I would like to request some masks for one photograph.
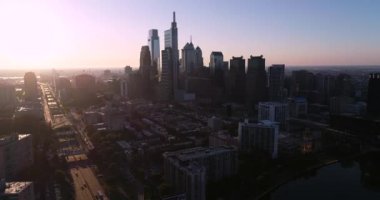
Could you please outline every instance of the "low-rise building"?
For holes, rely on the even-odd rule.
[[[34,194],[33,183],[31,182],[6,182],[4,180],[0,181],[0,199],[19,200],[33,200],[35,199]]]

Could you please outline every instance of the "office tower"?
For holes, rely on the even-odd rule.
[[[164,49],[161,54],[162,58],[162,68],[160,86],[160,100],[169,101],[167,100],[172,100],[174,97],[173,75],[173,61],[172,48],[169,47]]]
[[[32,182],[6,182],[2,180],[0,180],[0,199],[8,200],[35,200],[34,191]]]
[[[124,75],[127,75],[132,73],[132,68],[129,66],[125,66],[124,69]]]
[[[152,88],[151,77],[151,69],[152,71],[151,62],[151,57],[149,49],[149,46],[142,46],[140,54],[140,65],[139,72],[141,79],[142,84],[141,87],[143,97],[148,98],[148,99],[152,97],[152,92],[153,92]]]
[[[194,46],[192,42],[188,43],[186,43],[182,50],[181,69],[181,73],[189,74],[193,74],[195,70],[196,54]]]
[[[149,64],[153,67],[152,72],[152,77],[155,79],[153,80],[158,80],[158,75],[160,72],[160,45],[159,41],[158,30],[156,29],[151,29],[150,31],[149,29],[148,43],[149,49],[151,56],[151,64]]]
[[[38,96],[37,79],[35,74],[33,73],[35,72],[27,72],[24,76],[24,83],[25,99],[28,100],[36,100]]]
[[[237,153],[234,147],[220,146],[218,147],[211,147],[207,148],[203,147],[198,147],[171,152],[166,152],[163,154],[164,160],[164,178],[173,185],[178,192],[185,192],[188,199],[204,199],[205,191],[205,181],[217,181],[236,173],[237,167]],[[187,178],[183,175],[190,175],[196,179],[192,181],[186,182]],[[184,172],[184,168],[195,170],[185,173]],[[192,196],[195,191],[197,198]],[[195,190],[190,188],[199,188]]]
[[[234,57],[230,60],[229,81],[229,92],[230,96],[233,101],[241,103],[245,102],[246,84],[245,62],[245,60],[242,56],[240,57]]]
[[[202,67],[203,67],[204,63],[203,65],[203,57],[201,48],[198,45],[195,50],[195,58],[196,56],[195,60],[196,58],[195,64],[196,70]]]
[[[213,51],[210,56],[210,61],[209,65],[210,71],[211,76],[215,76],[215,72],[219,70],[222,71],[223,71],[223,64],[224,60],[222,52],[215,52]]]
[[[280,123],[280,124],[283,128],[286,122],[289,118],[289,111],[288,104],[284,103],[276,102],[259,102],[258,111],[258,120],[267,120]]]
[[[165,45],[165,51],[167,48],[171,48],[171,57],[170,55],[172,66],[172,83],[174,91],[176,92],[178,88],[179,68],[179,59],[178,40],[178,33],[176,20],[175,16],[175,12],[173,12],[173,22],[171,23],[171,27],[170,29],[165,31],[165,37],[164,35]],[[164,56],[167,57],[169,56]]]
[[[120,81],[120,96],[126,98],[128,98],[128,85],[127,78],[121,78]]]
[[[239,147],[241,151],[261,150],[269,153],[272,158],[277,158],[278,150],[278,144],[279,130],[278,123],[269,121],[261,121],[257,123],[250,123],[247,119],[243,122],[239,122],[238,133],[238,139]]]
[[[22,171],[26,169],[33,164],[32,141],[32,136],[29,134],[13,134],[11,135],[0,138],[0,178],[4,177],[8,179],[11,179],[15,177]]]
[[[369,75],[367,103],[367,112],[369,115],[377,117],[380,116],[380,73],[373,73]]]
[[[74,77],[75,84],[75,88],[82,92],[93,93],[94,93],[96,89],[95,88],[95,77],[91,75],[87,74],[81,74]]]
[[[310,92],[314,90],[315,88],[315,78],[314,74],[308,71],[304,70],[295,70],[297,71],[292,71],[291,81],[290,94],[293,96],[302,96],[309,97]]]
[[[249,106],[249,109],[254,109],[254,106],[258,104],[258,102],[261,102],[266,100],[267,90],[267,75],[265,69],[265,57],[264,59],[262,55],[260,56],[252,56],[248,59],[247,78],[246,84],[247,94],[247,102]]]
[[[285,65],[271,65],[273,66],[269,67],[269,100],[272,101],[283,101],[284,99],[284,94],[283,90],[284,90],[285,69]]]
[[[0,81],[0,110],[7,110],[12,109],[15,107],[16,99],[15,87],[6,83],[1,83]]]

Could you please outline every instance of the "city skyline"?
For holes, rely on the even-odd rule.
[[[157,29],[162,51],[164,44],[164,32],[171,20],[173,11],[177,12],[178,34],[178,50],[191,40],[203,49],[204,65],[208,66],[210,52],[215,51],[223,52],[225,61],[235,56],[242,56],[246,59],[251,55],[265,55],[268,65],[279,63],[291,65],[380,65],[380,57],[375,53],[380,52],[380,41],[377,37],[380,33],[380,14],[376,12],[377,1],[337,1],[331,2],[323,0],[312,2],[302,2],[290,0],[284,2],[264,1],[235,2],[231,1],[197,1],[177,3],[173,1],[114,1],[110,2],[74,1],[62,2],[54,1],[0,2],[0,23],[5,25],[0,40],[0,68],[26,68],[113,68],[131,65],[134,69],[138,68],[140,49],[142,45],[147,45],[147,38],[150,29]]]

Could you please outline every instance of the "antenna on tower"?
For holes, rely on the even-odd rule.
[[[173,22],[175,22],[176,21],[175,16],[175,10],[173,13]]]

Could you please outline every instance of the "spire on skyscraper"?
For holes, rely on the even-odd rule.
[[[173,22],[176,22],[175,15],[175,10],[173,13]]]

